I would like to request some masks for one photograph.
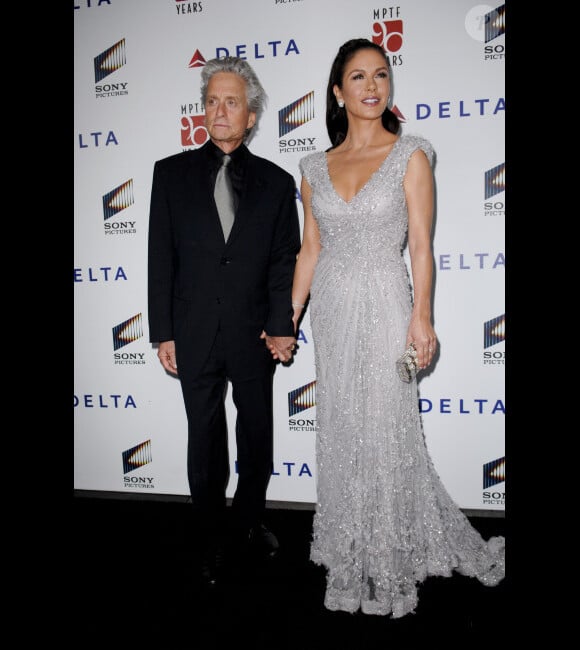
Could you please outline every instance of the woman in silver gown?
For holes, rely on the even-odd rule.
[[[398,135],[399,120],[387,106],[390,90],[390,68],[383,49],[366,39],[352,39],[341,47],[332,66],[327,91],[327,128],[333,146],[326,152],[311,153],[300,161],[304,215],[303,242],[296,266],[292,296],[296,324],[308,299],[314,344],[317,387],[317,499],[310,559],[328,570],[324,605],[329,609],[401,617],[416,610],[418,585],[429,576],[451,576],[453,571],[479,579],[484,585],[496,585],[505,575],[505,548],[502,536],[485,541],[446,491],[434,467],[425,442],[420,416],[416,380],[405,384],[396,373],[396,360],[411,342],[415,344],[419,369],[429,366],[438,344],[432,324],[431,301],[433,263],[431,236],[434,201],[432,144],[420,136]],[[412,285],[403,256],[405,244],[409,249]]]

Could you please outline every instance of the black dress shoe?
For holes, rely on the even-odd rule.
[[[279,543],[273,532],[268,529],[265,525],[261,524],[250,529],[248,537],[248,545],[250,550],[260,555],[272,558],[277,557],[280,548]]]

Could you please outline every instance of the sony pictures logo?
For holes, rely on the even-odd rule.
[[[505,3],[494,9],[487,5],[477,5],[471,8],[467,13],[465,19],[465,29],[470,37],[477,41],[485,43],[484,48],[484,60],[495,61],[504,59],[505,55],[505,45],[494,41],[505,34]]]
[[[505,162],[486,171],[484,175],[484,196],[485,202],[484,204],[485,216],[505,216],[505,203],[503,199],[497,196],[505,191],[506,187],[505,172]]]
[[[505,365],[505,350],[490,350],[489,348],[493,347],[501,343],[505,342],[505,313],[484,323],[483,330],[483,348],[484,346],[483,359],[484,365]]]
[[[288,138],[284,136],[314,119],[314,90],[310,92],[279,110],[278,114],[279,144],[279,153],[304,152],[313,151],[317,148],[314,145],[316,138],[312,137],[292,137]]]
[[[130,344],[143,336],[142,313],[137,314],[112,328],[114,356],[114,361],[115,365],[145,365],[145,353],[141,352],[118,352],[117,350]]]
[[[484,31],[485,37],[484,60],[503,60],[505,56],[505,44],[491,43],[490,42],[505,34],[505,4],[489,12],[484,15]]]
[[[496,487],[501,483],[505,483],[505,456],[484,464],[482,468],[483,474],[483,489],[482,498],[484,504],[493,505],[505,505],[505,484],[502,489]]]
[[[288,397],[289,431],[316,431],[316,419],[302,416],[294,417],[301,413],[316,406],[316,380],[315,380],[304,385],[289,392]]]
[[[153,478],[140,476],[128,476],[128,474],[152,462],[151,440],[147,440],[133,447],[122,452],[122,460],[124,477],[123,478],[124,488],[135,489],[154,489]]]
[[[111,220],[112,217],[134,204],[133,187],[133,178],[129,180],[102,196],[103,212],[105,222],[104,227],[105,235],[113,235],[136,234],[135,221],[117,219]]]
[[[118,70],[126,64],[126,53],[125,40],[124,38],[102,52],[94,58],[94,73],[96,98],[106,98],[110,97],[128,95],[128,83],[123,81],[119,81],[100,83],[107,77]]]

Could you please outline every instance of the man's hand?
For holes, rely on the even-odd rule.
[[[263,331],[260,338],[264,339],[267,347],[271,353],[274,359],[285,362],[290,360],[296,347],[296,341],[295,337],[289,337],[271,336],[267,335],[265,331]]]
[[[177,368],[175,348],[175,341],[164,341],[159,344],[157,355],[164,369],[172,374],[177,375]]]

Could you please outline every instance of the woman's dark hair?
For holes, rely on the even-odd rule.
[[[334,148],[344,141],[348,128],[348,122],[345,109],[338,106],[333,90],[335,85],[341,88],[346,65],[358,51],[365,49],[373,49],[380,53],[384,59],[390,75],[391,67],[385,51],[378,45],[365,38],[358,38],[347,41],[340,47],[332,65],[327,87],[326,104],[326,120],[327,132]],[[397,134],[400,128],[400,122],[396,115],[387,106],[381,117],[384,128],[392,133]]]

